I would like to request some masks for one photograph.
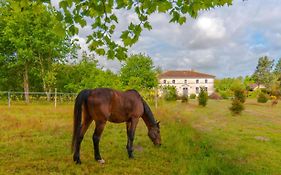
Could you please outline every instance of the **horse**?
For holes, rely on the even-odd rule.
[[[98,88],[94,89],[86,89],[81,91],[77,96],[75,100],[72,144],[71,146],[73,154],[73,161],[77,164],[81,164],[80,155],[80,146],[84,136],[88,128],[93,121],[95,122],[95,129],[92,138],[94,150],[94,159],[100,163],[105,163],[100,154],[99,148],[99,144],[101,136],[107,121],[115,123],[119,123],[126,122],[127,136],[127,152],[129,158],[134,158],[133,151],[133,144],[135,133],[139,118],[142,118],[148,130],[148,135],[154,145],[161,146],[161,139],[159,122],[156,121],[150,108],[146,101],[141,96],[136,90],[128,90],[124,92],[108,88]]]

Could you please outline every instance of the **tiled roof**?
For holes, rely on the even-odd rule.
[[[193,71],[167,71],[159,75],[159,78],[215,78],[215,76],[203,73],[201,73]]]

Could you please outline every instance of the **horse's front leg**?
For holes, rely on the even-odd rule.
[[[132,118],[132,120],[128,121],[127,123],[126,121],[127,133],[127,150],[129,158],[134,158],[133,153],[133,144],[135,132],[138,121],[138,119],[136,118]]]
[[[100,163],[105,163],[105,162],[101,157],[99,149],[99,144],[101,136],[105,126],[106,122],[104,122],[96,121],[96,124],[94,133],[92,138],[94,146],[94,152],[95,160],[96,160]]]

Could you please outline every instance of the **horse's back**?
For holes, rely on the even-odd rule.
[[[88,108],[90,112],[93,116],[95,121],[96,120],[107,120],[109,121],[118,123],[123,122],[130,120],[131,117],[141,117],[141,115],[143,115],[144,110],[143,106],[142,99],[138,92],[134,90],[130,90],[123,92],[107,88],[98,88],[90,91],[88,99]]]

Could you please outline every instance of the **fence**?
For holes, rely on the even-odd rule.
[[[34,103],[38,104],[46,103],[48,104],[53,103],[55,107],[59,104],[68,103],[73,103],[77,95],[77,93],[75,93],[57,92],[55,89],[55,92],[30,92],[28,93],[29,97],[29,103]],[[10,107],[14,104],[22,104],[26,103],[25,100],[25,92],[2,91],[0,91],[0,92],[0,104],[8,105]],[[157,109],[158,103],[161,101],[158,101],[158,91],[159,90],[155,89],[154,90],[142,91],[140,92],[143,97],[149,104],[154,105]]]
[[[55,92],[30,92],[28,93],[29,97],[29,103],[53,103],[56,108],[57,104],[67,103],[71,102],[72,103],[75,99],[77,94],[76,93],[72,93],[58,92],[55,89]],[[2,91],[0,91],[0,92],[0,100],[1,104],[6,104],[10,107],[13,104],[18,104],[25,103],[25,92]]]

